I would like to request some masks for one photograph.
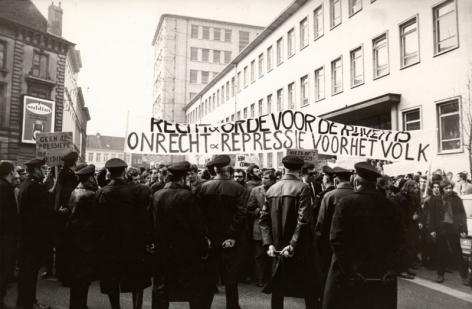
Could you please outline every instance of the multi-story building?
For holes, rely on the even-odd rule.
[[[125,137],[105,136],[98,133],[95,135],[87,135],[86,142],[86,152],[85,159],[88,164],[94,164],[98,170],[104,167],[106,161],[112,158],[119,158],[126,161],[130,166],[130,156],[125,154],[124,147]]]
[[[71,48],[67,54],[65,70],[65,93],[63,115],[63,123],[62,132],[73,132],[73,143],[75,148],[79,153],[82,161],[85,161],[86,139],[87,123],[90,119],[89,111],[85,104],[82,88],[79,86],[78,77],[82,64],[79,50]]]
[[[66,58],[69,50],[74,45],[61,37],[62,33],[62,9],[52,4],[49,9],[48,21],[30,0],[1,0],[0,5],[0,158],[10,160],[23,162],[35,156],[35,137],[37,132],[62,132],[63,117],[64,83]]]
[[[428,0],[418,1],[400,0],[392,1],[376,0],[296,0],[285,10],[214,79],[186,105],[187,122],[213,124],[278,112],[285,109],[294,109],[343,123],[395,130],[429,130],[435,133],[433,167],[453,171],[470,170],[467,147],[471,123],[466,124],[471,112],[470,91],[466,87],[472,73],[472,2],[468,0]],[[264,166],[278,166],[284,153],[258,154]]]

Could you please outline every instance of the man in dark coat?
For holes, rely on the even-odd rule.
[[[102,293],[108,294],[113,309],[120,309],[120,292],[133,292],[133,309],[140,309],[142,305],[143,290],[151,285],[150,278],[151,273],[150,256],[147,250],[152,242],[151,223],[147,210],[150,202],[151,193],[148,186],[139,184],[129,184],[123,179],[127,165],[122,159],[114,158],[107,161],[105,165],[111,176],[111,181],[104,187],[98,190],[96,196],[99,219],[98,223],[101,229],[98,244],[100,285]]]
[[[47,188],[42,181],[44,177],[41,167],[45,164],[45,161],[40,159],[33,159],[25,163],[27,168],[28,178],[21,184],[18,198],[21,229],[20,237],[19,258],[18,299],[17,304],[19,308],[24,309],[49,308],[49,306],[43,305],[36,301],[36,289],[38,273],[47,254],[47,249],[52,241],[53,210],[49,206],[49,196]]]
[[[95,215],[96,209],[95,200],[95,196],[98,186],[95,177],[95,165],[88,165],[75,173],[79,178],[79,184],[71,194],[68,205],[69,211],[69,217],[66,223],[64,239],[64,258],[67,262],[64,272],[64,279],[66,284],[70,286],[70,309],[87,309],[87,296],[90,283],[94,278],[96,270],[96,245],[97,229]]]
[[[322,274],[322,284],[323,288],[331,264],[332,252],[329,240],[332,219],[336,208],[340,200],[344,197],[353,193],[354,191],[353,187],[350,182],[350,179],[352,172],[346,169],[339,167],[335,167],[333,170],[335,174],[335,178],[337,181],[337,185],[335,189],[325,194],[322,200],[315,229],[315,240],[320,257]]]
[[[382,193],[376,190],[376,180],[379,175],[376,169],[367,162],[360,162],[355,165],[356,173],[355,184],[356,192],[341,199],[335,210],[330,233],[330,241],[333,252],[332,260],[325,287],[323,299],[323,309],[341,309],[397,308],[397,285],[394,273],[395,267],[395,256],[398,246],[398,221],[395,209]]]
[[[324,195],[333,190],[336,188],[334,184],[334,174],[333,169],[328,166],[323,166],[322,169],[323,174],[322,177],[322,187],[323,189],[315,198],[314,214],[315,222],[316,223],[321,205],[321,201],[323,200]]]
[[[186,161],[172,164],[168,167],[169,181],[163,188],[154,194],[152,207],[153,219],[153,228],[154,242],[156,246],[154,256],[154,275],[152,309],[169,309],[169,302],[176,301],[189,301],[191,309],[200,309],[201,290],[199,280],[203,275],[203,260],[208,258],[209,248],[209,242],[204,233],[202,217],[194,196],[185,184],[185,177],[191,165]]]
[[[203,211],[204,220],[208,230],[208,236],[211,242],[211,249],[208,263],[207,278],[205,286],[205,292],[202,308],[210,309],[212,303],[216,284],[220,275],[223,279],[225,285],[226,299],[226,309],[235,309],[239,308],[239,300],[237,283],[241,268],[241,244],[246,221],[246,192],[245,188],[231,179],[229,174],[230,162],[229,156],[225,155],[215,156],[212,162],[215,168],[217,174],[214,179],[208,181],[202,184],[199,194],[199,205]]]
[[[16,201],[14,191],[14,184],[15,178],[20,176],[15,172],[15,168],[12,163],[5,161],[0,161],[0,199],[1,203],[0,208],[0,308],[10,309],[2,302],[6,294],[8,280],[13,272],[15,265],[19,228],[19,220]]]
[[[319,273],[316,267],[316,254],[313,239],[314,226],[310,187],[299,179],[300,169],[304,163],[302,159],[290,155],[283,158],[282,162],[285,166],[286,172],[280,181],[274,184],[266,193],[266,201],[261,211],[260,222],[263,244],[268,250],[267,254],[273,259],[272,278],[264,289],[264,293],[272,293],[271,303],[272,309],[281,309],[284,305],[284,296],[291,297],[300,297],[305,299],[306,308],[318,308],[320,281]]]

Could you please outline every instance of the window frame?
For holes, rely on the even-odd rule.
[[[310,89],[309,74],[306,74],[300,78],[300,107],[304,107],[309,105],[310,103]],[[306,81],[306,87],[304,90],[304,83],[303,85],[304,78]],[[306,102],[305,104],[303,96],[305,92],[306,98]]]
[[[437,143],[438,141],[437,150],[437,154],[445,154],[460,153],[464,152],[464,138],[462,122],[462,101],[461,96],[451,97],[446,99],[440,100],[435,102],[436,114],[436,123],[438,132],[437,137]],[[456,101],[458,105],[458,109],[457,113],[459,116],[459,129],[460,135],[459,139],[460,143],[460,147],[456,149],[448,150],[442,150],[441,130],[440,123],[440,118],[439,112],[440,106],[451,102]]]
[[[229,42],[229,44],[232,40],[232,29],[224,29],[224,42]]]
[[[199,32],[200,32],[199,30],[200,26],[198,25],[191,24],[191,38],[194,39],[199,39]],[[195,26],[196,30],[196,35],[195,37],[193,36],[194,32],[193,31]]]
[[[264,75],[264,53],[260,53],[258,56],[258,77],[259,79],[263,77]]]
[[[276,101],[277,107],[276,105],[277,111],[277,112],[281,112],[283,110],[284,102],[284,87],[277,89],[276,94]],[[279,97],[282,99],[280,100],[279,101]],[[279,95],[280,92],[281,96],[279,96]]]
[[[358,87],[364,84],[365,82],[365,67],[364,54],[364,50],[363,43],[355,48],[351,49],[349,53],[350,57],[350,83],[351,89]],[[357,51],[358,50],[362,51],[361,52],[361,56],[360,56],[362,63],[361,70],[362,68],[362,81],[356,84],[354,84],[355,79],[353,67],[353,53]]]
[[[296,46],[295,33],[295,29],[294,27],[290,29],[287,32],[287,60],[296,54]],[[291,40],[292,37],[293,39],[293,44],[290,44]]]
[[[213,41],[222,41],[221,38],[222,38],[221,31],[222,29],[217,27],[213,27]],[[219,39],[216,39],[216,35],[218,32]]]
[[[49,68],[50,56],[49,54],[39,50],[35,49],[34,48],[31,70],[31,75],[38,78],[47,80],[48,78],[49,80]],[[46,57],[45,74],[45,76],[42,76],[41,67],[41,58],[42,56]],[[35,65],[35,60],[34,58],[37,54],[39,57],[39,63]],[[38,74],[36,76],[35,72],[36,68],[38,70]]]
[[[400,55],[400,69],[404,69],[419,63],[421,62],[421,54],[420,49],[421,51],[420,42],[421,42],[420,37],[419,18],[419,14],[415,14],[415,15],[405,20],[398,25],[399,33]],[[409,64],[405,64],[404,61],[405,54],[404,53],[404,36],[403,29],[405,26],[409,26],[414,19],[416,24],[416,28],[417,46],[418,46],[417,53],[417,59],[416,61]]]
[[[406,127],[407,124],[413,122],[406,122],[406,115],[409,113],[417,111],[419,112],[419,117],[418,121],[420,125],[418,130],[422,130],[423,126],[423,119],[422,106],[420,105],[418,106],[411,107],[404,109],[403,109],[399,112],[401,112],[402,122],[402,130],[405,131],[417,131],[415,130],[407,130]]]
[[[342,24],[342,1],[340,0],[329,0],[329,4],[330,8],[329,7],[330,21],[330,30],[332,30]],[[334,12],[334,8],[333,4],[334,2],[339,3],[339,13],[340,17],[339,22],[338,24],[334,24],[333,21]]]
[[[299,23],[299,49],[302,50],[308,46],[309,46],[309,23],[308,16],[304,17]],[[305,23],[306,23],[305,27],[303,27],[301,26]],[[304,31],[301,30],[304,29]],[[305,35],[306,37],[306,38],[304,37]]]
[[[284,49],[284,42],[283,37],[280,37],[276,42],[276,65],[279,66],[284,63],[284,57],[283,53]],[[279,47],[279,41],[280,43],[280,50]]]
[[[296,85],[295,81],[291,82],[287,85],[287,105],[288,109],[290,109],[294,110],[296,107],[295,101],[296,95]],[[290,91],[291,90],[293,91]]]
[[[6,71],[7,64],[8,48],[8,42],[4,40],[0,40],[0,45],[3,46],[3,58],[1,62],[0,63],[0,71]]]
[[[444,0],[437,3],[432,6],[432,11],[433,33],[433,56],[435,57],[459,48],[460,44],[459,39],[459,27],[458,8],[457,1],[455,0]],[[456,45],[448,49],[441,51],[439,51],[438,46],[439,46],[438,41],[438,37],[437,24],[436,22],[437,18],[435,13],[436,9],[440,7],[445,5],[448,2],[453,2],[454,9],[454,13],[456,30]]]
[[[376,36],[372,39],[372,50],[373,72],[373,80],[375,80],[381,78],[390,74],[390,56],[389,41],[388,30]],[[374,46],[375,48],[375,42],[379,41],[379,39],[385,36],[385,45],[387,49],[387,68],[386,73],[385,73],[381,75],[377,75],[376,56]]]
[[[314,24],[313,22],[314,38],[314,42],[324,36],[324,10],[323,3],[313,10],[313,16]],[[321,34],[319,35],[317,35],[318,33],[315,28],[315,27],[320,24],[317,22],[316,13],[317,11],[321,11],[321,15],[320,13],[321,19]]]
[[[315,98],[315,102],[318,102],[325,99],[326,97],[326,73],[325,66],[323,65],[314,70],[314,82]],[[321,70],[323,71],[323,95],[322,97],[318,97],[317,94],[317,75],[316,73]]]
[[[267,73],[273,70],[273,47],[271,44],[266,50],[267,55],[266,59],[266,65]],[[270,63],[270,67],[269,65]]]
[[[353,13],[353,8],[352,4],[354,0],[349,0],[348,2],[349,18],[350,18],[358,13],[363,10],[363,3],[362,1],[364,0],[359,0],[360,4],[360,6],[359,10],[358,10],[354,12]]]
[[[199,61],[199,48],[195,47],[190,47],[190,61],[196,62]],[[197,56],[194,58],[192,57],[193,53],[193,51],[196,51],[195,55]]]
[[[341,54],[340,56],[336,58],[330,62],[331,70],[331,95],[334,96],[343,92],[344,88],[344,84],[343,63],[343,57]],[[335,81],[334,83],[335,75],[332,73],[334,72],[333,67],[334,69],[333,64],[339,60],[341,64],[341,88],[339,91],[335,92]]]
[[[222,51],[213,49],[213,52],[212,63],[217,64],[221,64],[221,52]],[[215,63],[215,58],[218,61],[216,62]],[[218,55],[217,59],[216,56],[216,55]]]
[[[256,72],[254,71],[256,71],[255,64],[255,59],[253,59],[250,63],[250,80],[251,84],[255,82],[256,78],[255,77]]]
[[[210,27],[208,26],[202,26],[202,40],[210,40]],[[206,38],[204,34],[205,34],[205,30],[207,29],[208,31],[208,37]]]
[[[271,114],[272,112],[273,107],[272,109],[273,102],[272,98],[272,96],[273,98],[272,93],[271,93],[266,96],[266,114]]]

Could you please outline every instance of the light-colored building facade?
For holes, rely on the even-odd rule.
[[[78,152],[82,161],[85,161],[87,128],[87,123],[90,119],[89,109],[85,105],[82,89],[79,85],[78,79],[80,70],[82,66],[80,52],[72,48],[68,52],[65,65],[64,96],[63,123],[62,132],[73,132],[73,143],[75,148]]]
[[[97,170],[103,168],[106,162],[107,161],[112,158],[119,158],[131,165],[130,159],[130,155],[125,155],[124,147],[125,137],[105,136],[98,133],[95,135],[87,135],[86,144],[86,154],[85,159],[88,164],[94,164]]]
[[[467,81],[472,71],[472,2],[468,0],[426,0],[420,1],[398,0],[296,0],[218,75],[186,105],[187,121],[193,123],[218,123],[253,117],[286,109],[298,110],[343,123],[395,130],[433,129],[435,135],[433,167],[455,172],[469,169],[469,154],[465,146],[468,138],[465,121],[471,104],[467,91]],[[278,167],[283,153],[258,154],[263,166]]]

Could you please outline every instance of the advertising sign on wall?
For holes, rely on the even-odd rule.
[[[55,102],[53,101],[28,96],[24,96],[23,101],[23,112],[22,135],[22,142],[25,143],[35,144],[36,142],[38,133],[45,133],[54,131],[55,109]]]

